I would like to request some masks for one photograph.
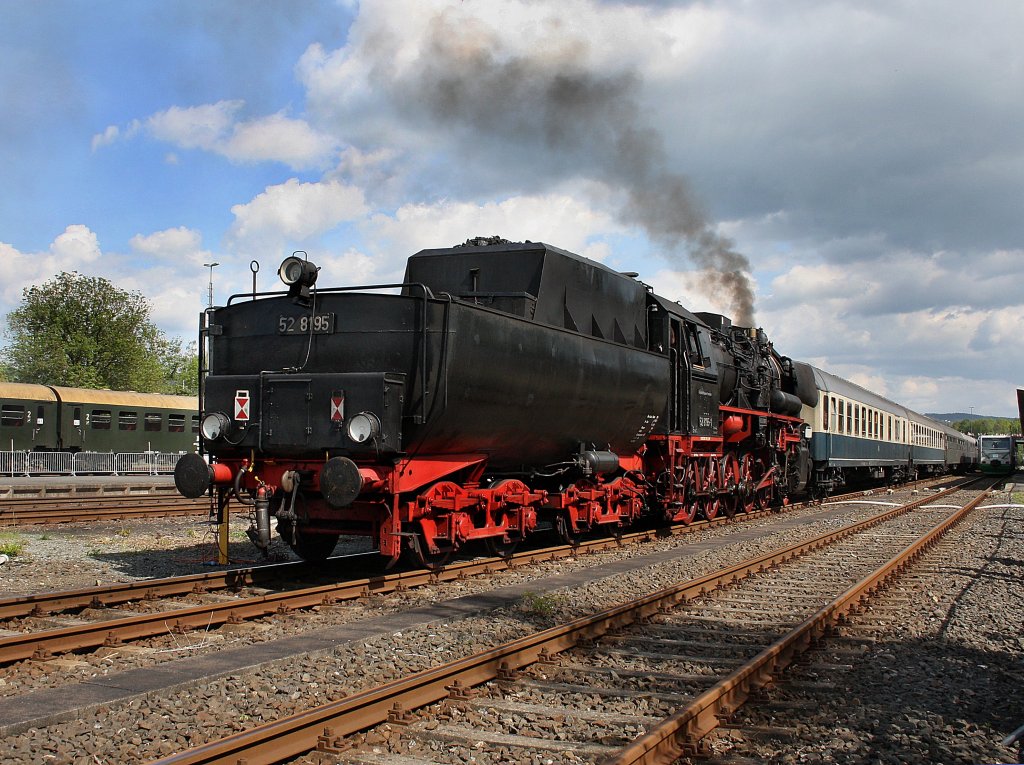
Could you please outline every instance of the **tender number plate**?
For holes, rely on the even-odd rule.
[[[278,323],[278,334],[286,335],[297,334],[329,334],[334,332],[335,316],[332,312],[313,316],[307,314],[299,316],[279,316]]]

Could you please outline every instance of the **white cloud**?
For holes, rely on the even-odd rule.
[[[532,196],[515,196],[497,201],[482,203],[444,201],[433,204],[420,203],[403,205],[393,214],[380,213],[373,216],[368,226],[368,240],[385,243],[389,250],[403,259],[421,249],[454,246],[472,237],[498,235],[513,241],[542,241],[601,261],[607,254],[606,245],[591,241],[596,237],[621,232],[620,228],[607,213],[586,204],[584,189],[577,188]]]
[[[97,236],[86,225],[74,224],[66,227],[65,231],[56,238],[50,248],[52,255],[52,262],[63,264],[73,264],[77,266],[95,261],[102,256]]]
[[[102,133],[96,134],[92,137],[91,147],[94,152],[99,148],[112,144],[119,138],[121,132],[119,127],[115,125],[110,125]]]
[[[9,244],[0,243],[0,313],[7,313],[21,303],[22,293],[25,288],[43,283],[50,280],[62,272],[76,271],[88,275],[95,273],[103,256],[96,234],[84,225],[74,224],[66,227],[65,231],[58,235],[45,252],[21,252]]]
[[[135,120],[123,130],[114,124],[92,138],[92,151],[119,141],[133,138],[143,130],[156,140],[169,143],[181,149],[196,149],[220,155],[235,163],[281,162],[294,170],[311,169],[326,169],[339,152],[338,139],[316,129],[305,120],[289,117],[284,111],[243,121],[239,117],[245,106],[244,100],[235,99],[189,107],[174,106],[154,114],[144,121]],[[164,156],[167,164],[178,164],[181,158],[173,151]]]
[[[280,112],[267,117],[237,124],[229,138],[215,149],[235,162],[279,161],[294,169],[324,167],[329,158],[335,153],[336,143],[331,137],[314,129],[306,121],[289,118]]]
[[[301,242],[323,234],[344,222],[358,219],[368,212],[363,193],[360,189],[334,181],[318,183],[303,183],[293,178],[284,183],[268,187],[248,203],[232,206],[231,211],[236,217],[230,233],[236,241],[252,245],[262,243],[262,247],[273,247],[273,243],[282,243],[286,241]]]
[[[214,150],[224,142],[229,135],[237,114],[245,104],[240,100],[223,100],[216,103],[190,107],[173,106],[148,118],[145,123],[150,134],[157,139],[168,142],[187,149],[196,148],[207,150]]]
[[[132,237],[129,244],[133,252],[146,257],[149,262],[164,262],[177,265],[184,260],[195,266],[214,260],[214,254],[202,248],[202,234],[197,230],[187,228],[182,226],[145,235],[139,234]]]

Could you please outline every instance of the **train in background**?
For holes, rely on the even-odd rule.
[[[1018,467],[1018,450],[1020,439],[1010,435],[983,435],[978,437],[979,455],[979,469],[984,473],[994,475],[1007,475],[1015,472]]]
[[[777,506],[800,494],[825,494],[863,474],[892,481],[969,466],[974,440],[835,376],[778,353],[762,329],[736,326],[724,315],[692,312],[658,295],[635,277],[543,243],[480,239],[456,247],[421,251],[409,259],[403,284],[320,288],[315,264],[294,254],[278,270],[287,292],[239,294],[205,313],[199,347],[210,352],[200,360],[201,452],[182,457],[175,471],[175,484],[185,497],[213,494],[222,513],[233,500],[251,506],[250,538],[266,551],[272,516],[282,537],[305,559],[329,556],[340,535],[367,535],[390,562],[406,552],[433,566],[458,549],[479,545],[503,555],[532,533],[554,531],[570,544],[591,531],[615,531],[649,520],[686,523]]]
[[[47,466],[56,466],[59,461],[44,455],[100,453],[138,453],[153,452],[178,454],[196,449],[199,421],[196,397],[75,388],[36,384],[0,382],[0,452],[6,456],[23,455],[35,456],[30,462],[40,466],[37,472],[47,472]],[[90,468],[103,464],[95,460],[90,463]],[[98,468],[89,472],[103,472]]]
[[[840,487],[865,480],[878,479],[891,483],[900,483],[912,478],[949,472],[964,473],[975,469],[978,462],[978,440],[939,421],[927,417],[856,384],[820,369],[813,368],[815,386],[819,395],[817,405],[802,410],[801,417],[812,426],[811,451],[815,466],[813,489],[821,497]]]

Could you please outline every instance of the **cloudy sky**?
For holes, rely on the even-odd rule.
[[[484,234],[544,241],[641,275],[657,292],[690,308],[751,317],[786,355],[810,361],[922,411],[1016,415],[1015,386],[1024,384],[1024,9],[1019,0],[908,2],[613,2],[609,0],[383,0],[362,3],[321,0],[98,0],[0,0],[0,314],[18,306],[22,289],[68,269],[103,277],[148,296],[157,322],[169,335],[192,339],[214,261],[215,300],[251,289],[250,260],[260,262],[259,286],[272,290],[279,260],[300,248],[322,267],[321,285],[391,282],[401,277],[407,255]]]

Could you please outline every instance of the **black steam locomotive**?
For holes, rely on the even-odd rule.
[[[678,522],[741,513],[783,501],[811,480],[810,429],[800,416],[802,407],[818,404],[812,368],[777,354],[761,329],[736,327],[724,316],[689,312],[629,275],[543,243],[490,239],[420,252],[409,259],[403,284],[324,289],[316,285],[317,266],[294,255],[278,271],[289,292],[232,296],[226,307],[210,309],[202,333],[210,348],[201,393],[201,432],[210,463],[194,453],[179,462],[175,481],[182,495],[197,497],[213,488],[222,510],[231,498],[253,505],[252,540],[266,550],[272,515],[282,536],[304,558],[328,556],[340,535],[369,535],[390,560],[407,552],[432,565],[462,546],[479,541],[501,555],[534,531],[553,529],[570,543],[591,530],[622,528],[652,515]]]

